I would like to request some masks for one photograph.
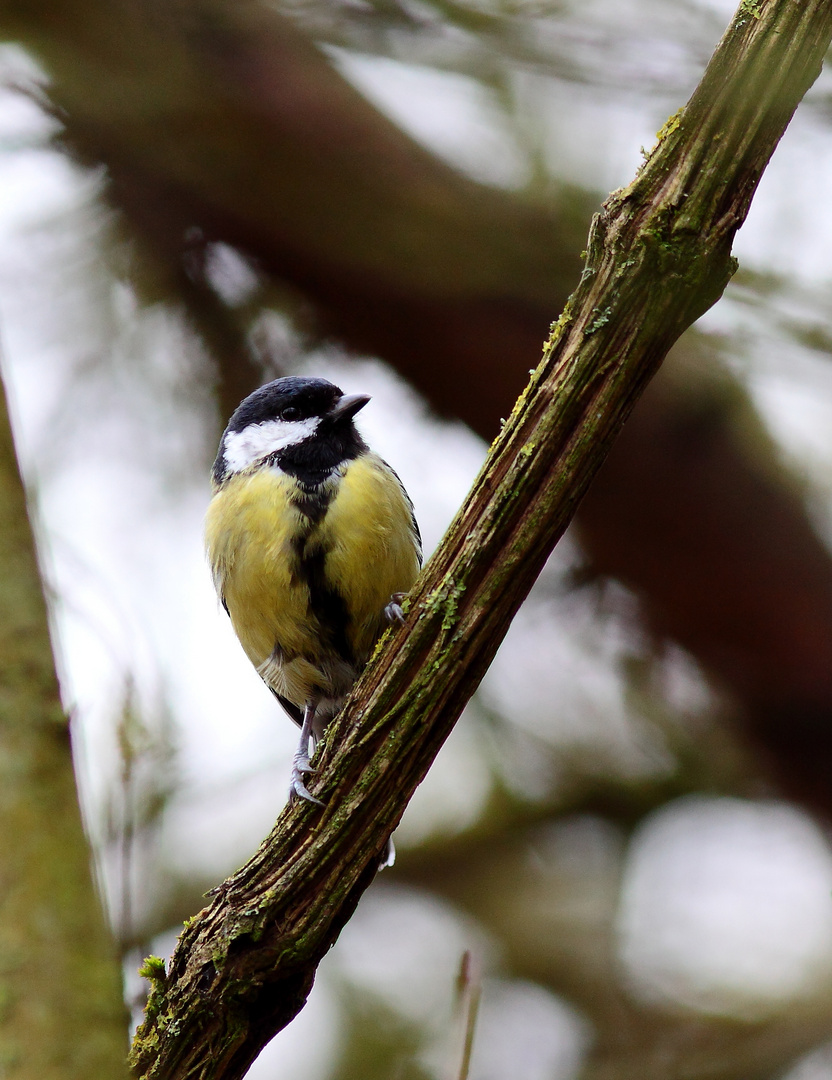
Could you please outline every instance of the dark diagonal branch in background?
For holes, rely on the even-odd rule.
[[[323,811],[308,804],[288,806],[253,860],[219,889],[208,907],[186,926],[166,976],[159,967],[132,1059],[137,1075],[149,1078],[240,1078],[265,1042],[301,1009],[317,968],[371,880],[383,845],[490,662],[507,628],[645,385],[681,332],[719,297],[733,271],[730,247],[764,168],[797,104],[817,75],[832,32],[832,0],[744,0],[686,109],[672,120],[633,184],[609,197],[593,226],[582,281],[554,329],[542,361],[499,436],[476,483],[412,596],[406,625],[387,641],[329,732],[315,793],[327,801]]]

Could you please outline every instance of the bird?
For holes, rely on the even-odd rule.
[[[323,806],[306,788],[304,775],[315,772],[309,756],[368,661],[380,635],[390,622],[403,619],[401,604],[420,572],[423,549],[412,503],[397,473],[364,442],[353,420],[371,399],[367,394],[347,394],[324,378],[287,376],[265,384],[245,398],[232,415],[221,438],[211,475],[212,495],[205,521],[206,552],[216,591],[246,655],[280,704],[301,730],[292,765],[290,794]]]

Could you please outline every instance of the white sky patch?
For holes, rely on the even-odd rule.
[[[509,718],[517,729],[555,750],[557,761],[579,763],[581,769],[604,775],[633,777],[660,774],[672,767],[673,761],[655,737],[647,737],[634,710],[628,704],[625,659],[633,650],[633,630],[622,618],[599,618],[595,601],[588,595],[575,594],[557,603],[540,599],[534,590],[525,605],[519,610],[482,684],[480,695],[500,716]],[[536,791],[533,771],[524,770],[524,783],[533,797],[551,789],[553,777],[542,774],[538,779],[543,787]],[[552,569],[556,569],[557,553]]]
[[[520,70],[513,75],[512,87],[517,109],[533,141],[539,144],[548,174],[560,181],[605,192],[627,184],[643,162],[642,147],[649,150],[656,141],[656,132],[664,121],[661,106],[646,108],[626,94],[614,99],[607,95],[587,93],[585,87],[554,79],[535,71]]]
[[[785,803],[696,796],[677,800],[651,815],[635,834],[627,862],[618,924],[620,956],[635,994],[651,1002],[671,1002],[704,1012],[759,1020],[789,1001],[811,994],[832,979],[832,853],[819,829],[806,814]]]
[[[799,108],[785,132],[761,179],[745,224],[739,231],[734,246],[734,253],[741,265],[749,265],[762,270],[772,268],[779,274],[807,283],[829,282],[832,276],[829,253],[832,248],[832,216],[827,207],[829,177],[832,172],[832,142],[829,125],[807,108]]]
[[[447,902],[415,889],[397,886],[380,879],[362,899],[354,915],[342,932],[336,947],[325,959],[320,970],[326,977],[346,980],[358,990],[381,998],[387,1007],[416,1022],[439,1031],[444,1030],[453,1014],[454,985],[463,951],[469,949],[486,964],[492,959],[495,949],[489,938],[473,920],[463,915]]]
[[[502,113],[498,96],[473,78],[379,56],[363,54],[328,45],[325,50],[343,76],[373,104],[415,139],[454,166],[480,182],[508,188],[522,187],[529,180],[531,169],[526,155]]]
[[[410,801],[395,835],[396,846],[404,850],[437,835],[453,835],[476,823],[492,790],[492,776],[478,734],[475,717],[471,713],[470,704],[449,736],[441,753]]]
[[[700,6],[711,9],[726,20],[726,25],[733,16],[738,6],[736,0],[699,0]]]
[[[444,901],[429,894],[379,881],[363,898],[335,948],[321,964],[320,974],[325,983],[340,982],[381,1000],[386,1007],[424,1027],[427,1036],[418,1057],[430,1076],[457,1075],[461,1036],[454,1003],[454,988],[463,950],[472,952],[475,970],[490,976],[497,960],[497,948],[479,925]],[[482,999],[475,1034],[470,1080],[492,1080],[515,1074],[527,1080],[571,1080],[576,1077],[590,1040],[589,1025],[576,1011],[552,993],[528,981],[491,977],[482,978]]]
[[[249,425],[239,432],[230,432],[225,436],[224,449],[224,459],[231,472],[242,471],[268,455],[298,444],[314,435],[320,423],[320,417],[314,416],[297,421],[271,420]]]
[[[314,992],[295,1019],[264,1048],[246,1074],[246,1080],[295,1080],[302,1076],[304,1080],[330,1080],[337,1069],[342,1032],[339,1004],[333,988],[327,985],[326,980],[318,978]]]
[[[591,1039],[590,1027],[581,1016],[561,999],[542,987],[522,980],[485,980],[476,1027],[470,1073],[471,1080],[503,1080],[507,1077],[522,1076],[524,1080],[573,1080],[578,1076]]]

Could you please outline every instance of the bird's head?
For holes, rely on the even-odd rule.
[[[325,379],[289,376],[264,385],[245,398],[234,412],[222,437],[213,470],[213,481],[219,485],[233,475],[270,460],[315,457],[334,465],[366,448],[353,425],[353,417],[370,399],[368,395],[343,393],[340,388]]]

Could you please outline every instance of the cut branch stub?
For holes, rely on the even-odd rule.
[[[486,669],[515,614],[642,390],[682,331],[719,297],[734,269],[729,246],[746,213],[757,182],[802,95],[817,75],[832,33],[832,0],[745,0],[686,109],[672,118],[633,184],[609,197],[593,225],[582,281],[553,329],[540,364],[493,446],[471,493],[411,596],[404,627],[389,634],[327,735],[314,793],[327,802],[322,811],[308,803],[289,805],[253,859],[217,890],[210,904],[183,932],[166,978],[157,978],[132,1056],[136,1074],[146,1078],[230,1078],[241,1076],[267,1040],[301,1009],[318,965],[372,879],[384,843]]]

